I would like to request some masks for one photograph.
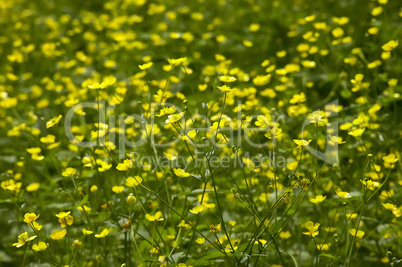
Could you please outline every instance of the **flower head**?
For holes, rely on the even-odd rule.
[[[307,141],[302,139],[302,140],[293,139],[294,142],[298,145],[297,148],[307,147],[312,140]]]
[[[341,198],[351,198],[351,195],[347,192],[342,191],[339,187],[338,189],[335,190],[336,194]]]
[[[34,213],[27,213],[24,215],[24,219],[23,221],[28,224],[32,224],[35,220],[39,218],[39,215],[37,215]]]
[[[180,112],[182,113],[173,114],[168,116],[168,119],[165,120],[165,123],[175,123],[179,121],[183,116],[185,112]]]
[[[233,76],[226,75],[224,76],[220,76],[218,77],[220,81],[228,83],[235,82],[237,79]]]
[[[349,233],[353,236],[355,236],[360,239],[365,235],[365,232],[360,230],[355,231],[357,230],[355,228],[351,228],[353,229],[350,229]]]
[[[190,173],[188,173],[184,170],[180,168],[174,168],[173,170],[176,176],[181,177],[189,177],[190,175]]]
[[[13,243],[13,246],[16,246],[18,248],[22,247],[24,244],[36,238],[37,237],[36,235],[29,237],[27,232],[25,232],[21,234],[18,237],[18,241],[17,243]]]
[[[392,153],[387,156],[382,157],[382,160],[383,158],[385,168],[389,168],[390,169],[394,168],[395,164],[394,164],[397,160],[398,162],[398,158],[396,158],[395,154]]]
[[[147,220],[152,221],[163,221],[164,219],[165,218],[161,218],[162,213],[159,211],[155,213],[155,215],[146,214],[145,216]]]
[[[310,231],[307,232],[303,232],[304,235],[308,235],[312,237],[314,237],[318,235],[319,233],[318,229],[320,225],[319,223],[315,223],[311,221],[309,221],[305,223],[305,227]]]

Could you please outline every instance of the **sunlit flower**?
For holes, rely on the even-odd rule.
[[[102,230],[99,234],[95,234],[95,237],[98,238],[103,238],[109,235],[110,231],[110,230],[106,228]]]
[[[306,141],[308,140],[302,140],[304,139],[300,140],[294,139],[292,140],[298,145],[297,148],[302,148],[303,146],[303,148],[307,147],[312,140]]]
[[[344,192],[339,188],[335,190],[336,194],[341,198],[351,198],[351,196],[348,192]]]
[[[67,233],[68,232],[64,229],[65,230],[55,229],[51,235],[49,236],[54,240],[60,240],[64,238]]]
[[[310,202],[317,204],[321,203],[322,202],[326,199],[326,196],[318,195],[314,198],[310,198]]]
[[[183,116],[185,112],[180,112],[182,113],[173,114],[168,116],[168,119],[165,120],[165,123],[175,123],[179,121]]]
[[[365,232],[361,230],[357,230],[357,232],[355,228],[353,228],[349,230],[349,233],[353,236],[355,236],[360,239],[365,235]]]
[[[25,245],[25,243],[26,243],[36,238],[37,237],[36,235],[29,237],[27,232],[25,232],[21,234],[18,237],[18,241],[17,243],[13,243],[12,245],[17,247],[18,248],[19,248]]]
[[[176,176],[181,177],[189,177],[190,175],[190,173],[188,173],[184,170],[180,168],[174,168],[173,170]]]
[[[33,250],[38,251],[42,251],[46,250],[49,245],[50,244],[48,244],[44,242],[40,241],[38,244],[34,244],[32,247]]]
[[[165,218],[161,218],[162,213],[159,211],[155,213],[155,215],[146,214],[145,216],[147,220],[152,221],[163,221],[164,219]]]

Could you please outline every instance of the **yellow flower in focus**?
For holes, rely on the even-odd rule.
[[[59,218],[59,220],[58,220],[61,225],[62,228],[65,228],[67,224],[68,225],[72,225],[73,223],[73,218],[70,214],[71,212],[69,211],[67,212],[61,212],[55,215],[55,216]]]
[[[190,173],[184,172],[186,171],[180,168],[174,168],[173,170],[176,176],[181,177],[189,177],[190,175]]]
[[[37,220],[38,219],[40,215],[36,215],[35,213],[27,213],[24,216],[24,220],[22,221],[28,224],[30,224]]]
[[[176,111],[175,107],[165,107],[159,111],[161,112],[155,116],[160,117],[165,115],[169,115],[175,113]]]
[[[315,203],[313,204],[318,204],[322,202],[326,199],[326,196],[318,195],[314,198],[310,198],[310,202]]]
[[[54,240],[60,240],[64,238],[67,233],[67,232],[64,228],[64,230],[57,229],[55,230],[54,230],[52,234],[49,236]]]
[[[173,114],[168,116],[168,119],[165,120],[165,123],[175,123],[179,121],[184,115],[185,112],[180,112],[182,113]]]
[[[353,236],[355,236],[360,239],[365,235],[365,232],[360,230],[355,231],[357,230],[355,228],[351,228],[353,229],[350,229],[349,233]]]
[[[127,178],[126,179],[125,185],[129,187],[135,187],[139,185],[139,183],[140,185],[143,179],[139,176],[131,177],[131,176]]]
[[[199,205],[194,207],[195,208],[190,209],[190,212],[194,214],[198,214],[202,212],[205,208],[205,206],[203,203]]]
[[[302,140],[293,139],[294,142],[298,145],[297,148],[307,147],[312,140],[307,141],[302,139]]]
[[[29,237],[27,232],[25,232],[21,234],[18,237],[18,241],[17,243],[13,243],[12,245],[17,247],[18,248],[22,247],[24,244],[36,238],[37,237],[36,235],[31,237]]]
[[[161,218],[162,213],[159,211],[154,215],[146,214],[145,216],[147,220],[152,221],[163,221],[164,219],[165,218]]]
[[[101,233],[97,234],[95,234],[95,237],[98,238],[103,238],[109,235],[110,231],[110,230],[106,228],[102,230]]]
[[[50,128],[54,126],[61,120],[62,116],[63,115],[58,115],[60,116],[55,117],[50,120],[46,122],[46,128]]]
[[[305,223],[305,227],[310,231],[307,232],[303,232],[304,235],[308,235],[312,237],[314,237],[318,235],[319,233],[318,229],[320,225],[319,223],[315,223],[311,221],[309,221]]]
[[[130,169],[131,167],[132,169],[133,163],[131,159],[125,159],[123,163],[118,163],[118,165],[116,167],[117,170],[122,171],[126,171]]]

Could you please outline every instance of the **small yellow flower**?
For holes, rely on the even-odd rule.
[[[50,244],[48,244],[44,242],[40,241],[38,244],[34,244],[32,247],[33,250],[38,251],[42,251],[46,250],[49,245]]]
[[[341,198],[345,199],[347,198],[351,198],[351,196],[348,192],[344,192],[339,188],[335,190],[336,194]]]
[[[125,187],[123,186],[113,186],[112,189],[113,192],[117,194],[121,193],[121,191],[122,193]]]
[[[97,234],[95,234],[96,239],[97,238],[101,238],[105,237],[109,235],[110,231],[110,230],[106,228],[102,230],[101,233]]]
[[[173,67],[175,67],[179,65],[183,64],[187,62],[187,58],[186,57],[182,57],[182,58],[175,59],[171,59],[169,58],[168,60],[169,64]]]
[[[355,228],[351,228],[353,229],[350,229],[349,233],[353,236],[355,236],[360,239],[365,235],[365,232],[360,230],[355,231],[357,230]]]
[[[126,171],[130,169],[131,167],[132,169],[133,163],[131,159],[125,159],[123,163],[118,163],[118,165],[116,167],[117,170],[122,171]]]
[[[77,172],[75,168],[67,167],[69,168],[67,168],[62,172],[62,176],[66,177],[70,177],[74,176]]]
[[[194,214],[198,214],[202,212],[205,208],[205,206],[202,202],[202,204],[198,205],[191,209],[190,208],[190,212]]]
[[[190,173],[184,172],[186,171],[180,168],[174,168],[173,170],[176,176],[181,177],[189,177],[190,175]]]
[[[27,213],[24,215],[24,219],[23,221],[28,224],[31,224],[38,219],[40,215],[36,215],[35,213]]]
[[[38,190],[40,186],[40,184],[38,183],[32,183],[26,187],[26,190],[29,192],[33,192]]]
[[[61,120],[62,116],[63,115],[58,115],[60,116],[55,117],[50,120],[46,122],[46,128],[50,128],[54,126]]]
[[[29,237],[27,232],[25,232],[21,234],[18,237],[18,241],[17,243],[13,243],[12,245],[17,247],[18,248],[22,247],[24,244],[36,238],[37,237],[36,235],[31,237]]]
[[[310,202],[317,204],[321,203],[322,202],[326,199],[326,196],[318,195],[314,198],[310,198]]]
[[[67,212],[61,212],[55,215],[55,216],[59,218],[59,220],[58,220],[61,225],[62,228],[65,228],[67,224],[68,225],[72,225],[73,223],[73,218],[70,214],[71,212],[69,211]]]
[[[197,238],[196,241],[196,243],[201,245],[205,243],[206,239],[205,241],[205,238],[201,237],[202,238]]]
[[[159,211],[154,215],[146,214],[145,216],[147,220],[152,221],[163,221],[164,219],[165,218],[161,218],[162,213]]]
[[[233,76],[226,75],[224,76],[220,76],[218,77],[221,82],[232,83],[230,82],[235,82],[237,79]]]
[[[344,139],[341,138],[341,137],[329,135],[330,139],[333,143],[334,144],[342,144],[347,142],[342,140]]]
[[[210,231],[213,232],[215,232],[221,230],[221,223],[220,223],[217,225],[212,224],[210,227]]]
[[[358,128],[360,129],[355,129],[351,131],[348,132],[349,135],[356,137],[360,137],[363,133],[365,130],[365,128]]]
[[[281,233],[280,231],[279,237],[283,239],[288,239],[292,236],[291,235],[290,231],[282,231]]]
[[[103,81],[102,83],[96,82],[89,85],[88,86],[89,89],[93,90],[104,89],[112,85],[116,82],[116,78],[114,77],[106,77]]]
[[[305,140],[301,140],[293,139],[294,142],[298,145],[297,148],[299,148],[303,147],[303,148],[308,146],[309,144],[312,140],[307,141]]]
[[[65,230],[55,229],[51,235],[49,236],[54,240],[60,240],[64,238],[67,233],[68,232],[64,229]]]
[[[387,156],[382,157],[382,160],[383,158],[385,168],[389,168],[390,169],[394,168],[396,160],[397,162],[398,160],[398,158],[396,158],[395,154],[392,153]]]
[[[398,40],[392,40],[382,46],[382,49],[385,51],[391,51],[398,46],[399,42]]]
[[[127,203],[130,205],[136,204],[134,203],[138,200],[137,199],[131,192],[127,198]]]
[[[131,176],[126,179],[125,185],[129,187],[135,187],[142,183],[142,178],[139,176],[131,177]]]
[[[151,62],[147,62],[147,63],[140,65],[137,66],[142,70],[144,70],[148,69],[153,66],[153,63]]]
[[[165,120],[165,123],[175,123],[179,121],[184,115],[185,112],[180,112],[182,113],[172,114],[167,117],[169,118]]]
[[[305,223],[305,227],[310,231],[307,232],[303,232],[304,235],[308,235],[312,237],[314,237],[318,235],[319,233],[318,229],[320,225],[319,223],[315,223],[311,221],[309,221]]]
[[[224,86],[217,86],[217,87],[220,91],[225,93],[228,92],[228,93],[232,92],[233,89],[226,85],[222,85]]]
[[[82,231],[84,235],[90,235],[94,232],[93,231],[85,229],[84,227],[82,230]]]
[[[165,107],[159,111],[161,112],[155,116],[160,117],[165,115],[169,115],[175,113],[176,111],[175,107]]]

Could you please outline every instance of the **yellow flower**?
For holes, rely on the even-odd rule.
[[[347,198],[351,198],[351,196],[348,192],[344,192],[339,188],[335,190],[336,194],[341,198],[345,199]]]
[[[399,42],[398,40],[392,40],[388,42],[382,46],[382,49],[385,51],[391,51],[398,46]]]
[[[127,178],[126,179],[125,185],[129,187],[133,187],[137,186],[142,182],[142,178],[139,176],[131,177],[131,176]]]
[[[59,218],[59,220],[58,220],[61,225],[62,228],[65,228],[67,224],[68,225],[72,225],[73,223],[73,218],[70,214],[71,212],[69,211],[67,212],[61,212],[55,215],[55,216]]]
[[[329,243],[325,244],[317,244],[316,246],[318,250],[323,251],[328,251],[331,244]]]
[[[67,168],[62,172],[62,176],[66,177],[70,177],[74,176],[77,172],[75,168],[67,167],[69,168]]]
[[[215,232],[221,230],[221,223],[220,223],[217,225],[212,224],[210,227],[210,231],[213,232]]]
[[[58,115],[60,116],[55,117],[50,120],[46,122],[46,128],[50,128],[54,126],[61,120],[62,116],[63,115]]]
[[[114,77],[106,77],[103,81],[102,83],[96,82],[89,85],[88,86],[89,89],[95,90],[100,89],[104,89],[112,85],[116,82],[116,78]]]
[[[190,173],[184,172],[186,171],[180,168],[174,168],[173,170],[176,176],[181,177],[189,177],[190,175]]]
[[[147,63],[140,65],[137,66],[142,70],[144,70],[148,69],[153,66],[153,63],[151,62],[147,62]]]
[[[80,206],[76,208],[82,212],[86,211],[84,212],[90,212],[91,210],[91,208],[85,205],[81,206],[83,207]]]
[[[306,147],[307,147],[312,140],[307,141],[305,140],[301,140],[293,139],[294,142],[298,145],[297,148]]]
[[[184,63],[188,60],[187,59],[186,57],[182,57],[182,58],[175,59],[171,59],[169,58],[168,60],[169,64],[173,67],[175,67]]]
[[[228,93],[232,92],[233,89],[226,85],[222,85],[224,86],[217,86],[217,87],[220,91],[225,93],[228,92]]]
[[[34,244],[32,247],[33,250],[38,251],[42,251],[46,250],[49,245],[50,244],[46,244],[45,242],[40,241],[38,244]]]
[[[224,76],[220,76],[218,77],[221,82],[232,83],[230,82],[235,82],[237,79],[233,76],[226,75]]]
[[[363,133],[365,130],[365,128],[358,128],[360,129],[355,129],[347,133],[350,135],[356,137],[360,137]]]
[[[165,108],[161,109],[159,114],[155,116],[160,117],[165,115],[169,115],[175,113],[176,111],[175,107],[163,107]]]
[[[38,219],[40,215],[36,215],[35,213],[27,213],[24,215],[24,219],[23,221],[28,224],[29,224],[33,223],[36,219]]]
[[[198,205],[191,209],[190,208],[190,212],[194,214],[198,214],[202,212],[205,208],[205,206],[202,202],[202,204]]]
[[[85,229],[84,227],[82,230],[82,231],[84,235],[90,235],[94,232],[93,231]]]
[[[31,237],[29,237],[27,232],[25,232],[21,234],[18,237],[18,241],[17,243],[13,243],[12,245],[17,247],[18,248],[22,247],[24,244],[36,238],[37,237],[36,235]]]
[[[129,205],[133,205],[137,200],[137,199],[131,192],[127,198],[127,202]]]
[[[132,169],[133,163],[131,159],[125,159],[123,163],[119,163],[116,167],[117,170],[122,171],[126,171],[130,169],[131,167]]]
[[[334,144],[342,144],[347,142],[342,140],[344,139],[341,138],[341,137],[329,135],[330,139],[333,143]]]
[[[64,228],[64,230],[57,229],[55,230],[54,230],[52,234],[49,236],[54,240],[60,240],[64,238],[67,233],[67,232]]]
[[[110,232],[110,230],[106,228],[102,230],[101,233],[97,234],[95,234],[95,237],[98,238],[102,238],[108,236],[108,235]]]
[[[306,232],[303,232],[304,235],[308,235],[312,237],[313,237],[317,236],[319,232],[318,229],[320,225],[319,223],[315,223],[311,221],[309,221],[305,223],[305,227],[310,231]]]
[[[168,116],[168,119],[165,120],[165,123],[175,123],[180,120],[183,116],[185,112],[180,112],[182,113],[173,114]]]
[[[382,160],[383,158],[385,168],[389,168],[390,169],[394,168],[395,164],[394,164],[397,160],[398,162],[398,158],[396,158],[395,154],[392,153],[387,156],[382,157]]]
[[[196,241],[196,243],[201,245],[205,243],[206,239],[205,241],[205,238],[201,237],[202,238],[197,238]]]
[[[165,218],[161,218],[162,213],[159,211],[154,215],[146,214],[145,216],[147,220],[152,221],[163,221],[164,219]]]
[[[322,202],[326,199],[326,196],[318,195],[314,198],[310,198],[310,202],[317,204],[321,203]]]
[[[122,193],[125,187],[123,186],[113,186],[112,189],[113,192],[117,194],[121,193],[121,191]]]
[[[365,232],[360,230],[355,231],[357,230],[355,228],[351,228],[353,229],[350,229],[349,233],[353,236],[355,236],[360,239],[361,238],[365,235]]]
[[[26,190],[29,192],[37,191],[39,189],[40,185],[39,183],[33,183],[29,185],[26,187]]]
[[[291,235],[290,231],[282,231],[281,233],[280,231],[279,237],[283,239],[288,239],[292,236]]]

